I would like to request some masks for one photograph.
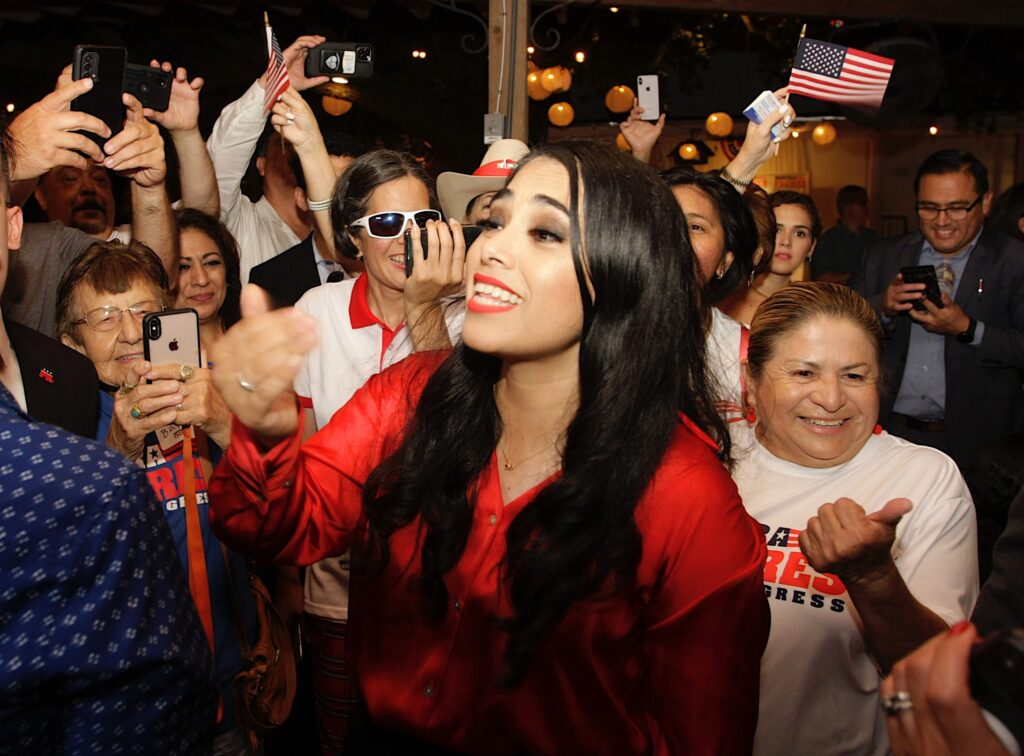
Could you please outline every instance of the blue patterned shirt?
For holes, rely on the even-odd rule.
[[[156,507],[144,472],[107,447],[30,419],[0,385],[0,599],[0,754],[188,754],[210,752],[217,702],[212,659],[165,521]]]

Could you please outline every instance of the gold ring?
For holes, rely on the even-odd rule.
[[[139,405],[138,404],[131,406],[130,413],[131,417],[135,419],[139,419],[142,415],[142,411]]]
[[[181,364],[178,371],[182,382],[188,381],[192,376],[194,372],[193,368],[186,364]]]
[[[183,404],[182,403],[178,403],[175,407],[176,411],[180,412],[184,410]]]
[[[131,393],[136,387],[128,384],[122,384],[118,390],[118,395],[125,396]]]

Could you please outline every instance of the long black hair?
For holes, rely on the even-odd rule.
[[[508,530],[502,580],[509,592],[513,614],[499,619],[508,634],[502,683],[513,686],[521,680],[533,651],[575,602],[603,598],[633,586],[643,544],[633,514],[678,428],[681,410],[719,441],[723,459],[728,457],[728,435],[714,407],[705,370],[704,303],[690,252],[683,217],[669,190],[647,166],[604,145],[582,141],[561,141],[536,149],[517,169],[541,159],[558,161],[567,171],[570,190],[571,244],[584,312],[579,358],[579,406],[566,431],[560,478],[543,489],[516,517]],[[444,578],[462,556],[472,524],[476,480],[488,464],[503,429],[493,392],[502,361],[462,344],[428,380],[401,447],[372,473],[362,493],[369,531],[368,546],[358,558],[381,570],[390,557],[389,540],[394,532],[420,518],[422,534],[420,585],[428,614],[436,620],[444,614],[448,596]]]

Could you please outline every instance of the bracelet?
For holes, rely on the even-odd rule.
[[[727,168],[722,167],[719,175],[722,179],[742,189],[750,187],[751,181],[742,181],[734,177],[728,173]]]
[[[310,211],[317,211],[330,210],[333,200],[334,199],[316,200],[307,199],[307,205]]]

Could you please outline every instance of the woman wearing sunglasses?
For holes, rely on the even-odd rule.
[[[215,526],[236,545],[284,562],[307,563],[354,545],[352,657],[375,731],[368,737],[379,753],[424,753],[424,745],[466,753],[749,754],[757,711],[759,660],[769,626],[762,583],[766,549],[759,525],[746,514],[721,459],[728,457],[728,438],[705,376],[702,299],[683,220],[669,190],[648,167],[597,143],[558,141],[531,153],[493,200],[487,227],[468,252],[464,341],[451,351],[415,356],[369,380],[317,435],[304,444],[291,378],[317,339],[314,320],[296,311],[265,312],[253,290],[243,293],[243,318],[217,345],[215,379],[238,420],[224,465],[215,476]]]
[[[419,350],[451,346],[462,327],[462,302],[442,306],[441,297],[460,293],[465,255],[461,232],[456,223],[452,234],[444,224],[428,176],[410,154],[377,149],[354,160],[335,182],[333,174],[318,170],[329,165],[313,115],[302,98],[289,91],[278,109],[288,107],[294,116],[281,133],[295,144],[311,198],[330,197],[329,212],[317,212],[324,238],[333,239],[336,254],[363,261],[365,271],[360,277],[315,287],[302,296],[295,306],[315,319],[321,341],[305,355],[293,385],[304,413],[307,436],[326,425],[335,412],[373,375]],[[356,698],[354,681],[346,676],[347,656],[345,643],[348,614],[348,558],[331,557],[307,568],[301,591],[322,753],[340,752],[344,744],[348,718]],[[278,603],[300,606],[299,574],[281,570],[277,587]],[[411,276],[406,276],[405,231],[414,231],[415,266]],[[430,254],[424,259],[418,230],[428,229]],[[294,574],[291,584],[285,584],[280,575]],[[316,144],[318,150],[300,149]]]

